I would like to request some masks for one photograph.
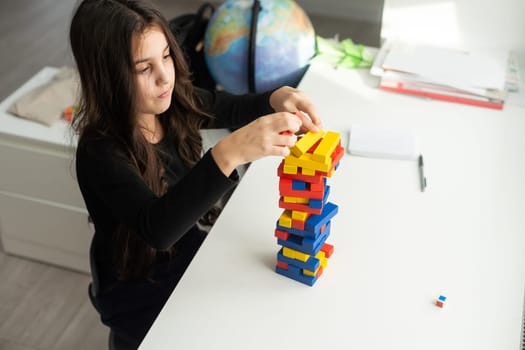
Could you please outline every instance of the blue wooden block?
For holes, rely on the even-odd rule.
[[[320,227],[317,231],[313,231],[301,230],[293,228],[289,228],[279,225],[279,223],[277,220],[276,227],[278,229],[287,232],[291,234],[303,237],[314,239],[314,240],[318,238],[320,234]]]
[[[312,276],[304,275],[301,270],[301,269],[296,267],[292,265],[288,265],[288,270],[285,270],[277,266],[276,267],[276,271],[277,273],[297,281],[305,284],[309,286],[313,286],[317,280],[319,278],[316,276]]]
[[[323,208],[324,203],[326,203],[327,202],[330,191],[330,186],[326,185],[328,186],[325,186],[325,191],[323,200],[317,199],[309,199],[309,207],[311,208],[320,209],[318,208]]]
[[[298,180],[292,180],[292,190],[296,190],[303,191],[307,190],[307,182],[302,181]]]
[[[320,215],[311,215],[305,223],[305,230],[303,230],[281,226],[277,220],[276,224],[276,228],[283,231],[290,233],[290,234],[315,240],[319,239],[321,227],[325,224],[328,225],[331,219],[337,212],[338,207],[334,204],[330,203],[326,203],[330,205],[328,209],[325,207]],[[309,221],[311,225],[307,226]]]
[[[306,220],[305,225],[305,231],[310,232],[318,232],[323,225],[328,222],[337,214],[338,210],[338,206],[330,202],[329,202],[324,205],[322,213],[319,215],[312,215]]]
[[[297,268],[305,269],[311,271],[316,271],[320,264],[320,260],[312,256],[310,256],[308,260],[304,262],[300,260],[289,258],[283,255],[282,250],[283,252],[283,248],[281,248],[281,249],[277,254],[277,260],[287,263],[289,266],[292,265],[299,267]]]
[[[323,202],[322,200],[310,199],[308,204],[310,208],[319,209],[323,207]]]
[[[314,256],[319,252],[323,245],[326,241],[330,234],[331,223],[329,221],[326,227],[322,234],[316,239],[298,236],[290,233],[288,239],[284,240],[278,239],[277,244]]]

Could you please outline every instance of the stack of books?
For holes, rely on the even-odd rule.
[[[497,109],[503,109],[507,92],[505,88],[508,69],[509,54],[504,52],[471,52],[452,49],[422,46],[413,46],[387,40],[378,52],[370,73],[380,77],[379,89],[440,100]]]

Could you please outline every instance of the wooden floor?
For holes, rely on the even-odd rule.
[[[102,325],[87,296],[87,287],[91,277],[83,274],[13,256],[6,255],[0,246],[0,350],[66,350],[102,349],[107,348],[107,329]],[[47,65],[56,67],[73,64],[67,37],[69,24],[76,0],[16,0],[0,2],[0,102],[43,67]],[[332,18],[310,16],[318,34],[328,38],[339,32],[340,38],[351,37],[355,41],[367,44],[375,44],[379,28],[375,25],[345,21]],[[157,3],[167,18],[183,13],[194,12],[199,1],[185,0],[158,0]]]

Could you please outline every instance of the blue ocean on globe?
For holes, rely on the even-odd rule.
[[[296,86],[307,68],[309,60],[315,55],[315,33],[312,25],[306,13],[292,0],[260,0],[261,8],[258,18],[256,41],[255,68],[255,84],[256,92],[268,91],[284,85]],[[229,0],[219,6],[210,20],[205,36],[204,43],[205,58],[210,72],[215,81],[226,91],[237,94],[249,92],[248,81],[248,63],[249,37],[253,0]]]

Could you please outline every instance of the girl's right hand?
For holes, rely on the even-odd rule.
[[[297,140],[296,132],[300,130],[303,122],[296,116],[287,112],[279,112],[258,118],[249,124],[235,131],[218,142],[212,150],[212,155],[218,166],[225,175],[229,176],[237,166],[254,161],[266,156],[277,156],[286,157],[290,152],[289,147],[293,146]]]

